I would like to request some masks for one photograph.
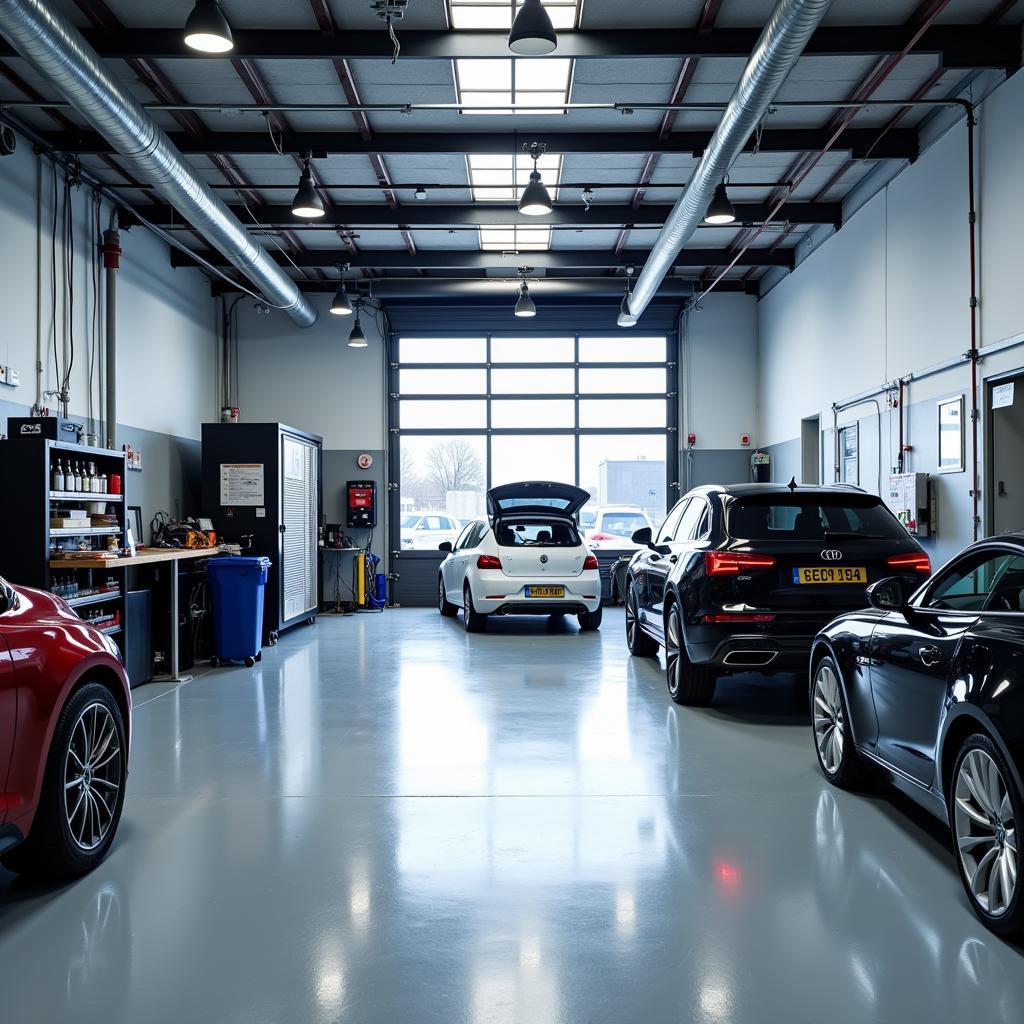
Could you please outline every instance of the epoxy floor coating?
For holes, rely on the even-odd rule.
[[[799,680],[744,677],[723,682],[714,707],[695,711],[670,704],[659,662],[628,658],[620,612],[609,612],[600,634],[579,634],[573,620],[505,620],[476,636],[426,610],[392,610],[381,616],[331,617],[286,635],[256,669],[221,669],[168,692],[154,685],[137,689],[128,802],[119,835],[107,861],[93,874],[63,888],[41,890],[0,871],[0,1019],[17,1024],[108,1024],[356,1022],[360,1024],[618,1024],[622,1022],[1018,1022],[1024,1019],[1024,960],[1018,950],[987,933],[967,907],[942,830],[888,790],[864,797],[837,792],[819,777]]]

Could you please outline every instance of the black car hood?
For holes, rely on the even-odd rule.
[[[589,492],[569,484],[544,481],[527,481],[502,485],[491,489],[487,495],[488,514],[493,517],[509,513],[541,514],[570,518],[591,498]]]

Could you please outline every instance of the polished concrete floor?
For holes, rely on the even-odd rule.
[[[619,1024],[623,1022],[1020,1022],[1024,1016],[1024,957],[986,931],[971,915],[940,829],[890,793],[856,797],[830,789],[817,772],[797,680],[747,677],[727,681],[709,710],[678,709],[668,700],[659,663],[626,656],[620,611],[608,614],[600,634],[578,634],[574,621],[506,620],[477,636],[427,610],[394,610],[380,616],[329,618],[285,636],[256,669],[218,669],[176,689],[137,689],[129,796],[121,829],[108,860],[92,875],[64,888],[39,890],[0,871],[0,1019],[15,1024],[207,1024],[291,1024],[341,1021],[362,1024]]]

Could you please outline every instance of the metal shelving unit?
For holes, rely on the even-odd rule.
[[[6,483],[4,500],[0,505],[0,533],[7,541],[0,549],[0,574],[15,583],[61,593],[71,608],[82,611],[83,619],[95,610],[117,616],[118,621],[101,628],[106,635],[122,637],[126,590],[116,559],[101,567],[70,558],[62,559],[59,554],[69,541],[79,541],[73,547],[80,552],[105,552],[109,538],[119,539],[124,535],[126,506],[124,494],[52,490],[53,469],[56,462],[95,463],[99,474],[118,475],[126,483],[126,460],[123,452],[36,437],[11,439],[0,443],[0,478]],[[64,517],[71,508],[86,509],[85,527],[50,527],[51,519]],[[106,514],[114,517],[113,525],[93,526],[89,518],[89,506],[103,503]],[[86,594],[82,596],[64,592],[73,580]],[[116,572],[117,588],[102,589]]]

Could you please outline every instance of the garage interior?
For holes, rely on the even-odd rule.
[[[1024,83],[1020,0],[424,0],[0,0],[0,435],[0,578],[61,596],[118,645],[131,681],[131,752],[120,828],[101,864],[59,885],[0,868],[0,1019],[46,1022],[510,1022],[699,1021],[1021,1021],[1024,1011],[1021,947],[988,931],[963,894],[949,831],[885,781],[861,794],[832,787],[815,764],[806,673],[727,674],[707,707],[679,707],[666,695],[664,657],[632,658],[625,642],[624,581],[635,528],[654,528],[693,487],[754,482],[855,487],[882,498],[938,568],[974,542],[1024,530],[1024,312],[1016,256],[1024,226]],[[599,566],[603,617],[598,631],[567,617],[492,616],[479,634],[437,611],[442,549],[488,518],[487,492],[515,481],[559,481],[590,493],[577,524]],[[264,612],[253,654],[218,656],[213,636],[214,546],[270,558]],[[112,589],[87,592],[71,521],[52,517],[73,476],[114,501],[93,525],[92,555]],[[0,689],[20,686],[16,643],[4,677],[4,614],[0,614]],[[57,458],[38,480],[27,451]],[[0,824],[13,821],[17,807],[5,791]]]

